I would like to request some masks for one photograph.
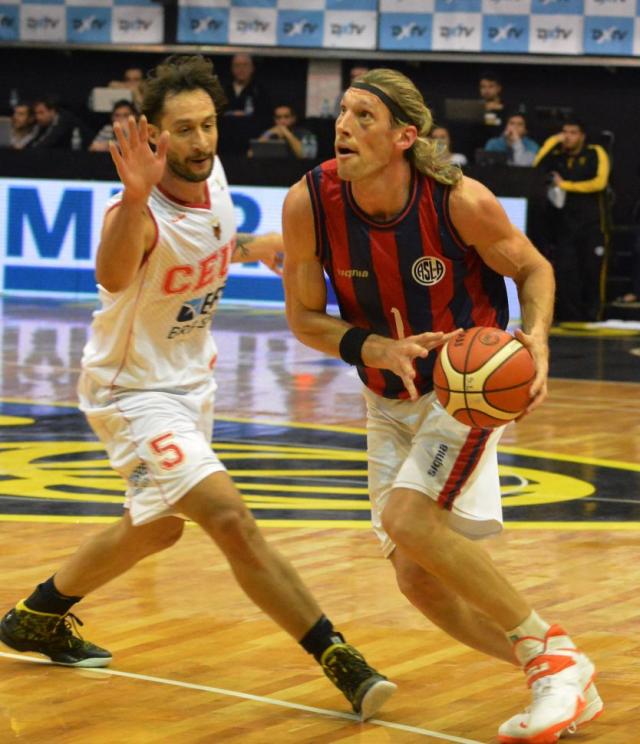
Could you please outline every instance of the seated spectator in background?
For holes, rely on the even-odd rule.
[[[11,133],[10,146],[14,149],[24,149],[34,139],[37,129],[33,110],[31,105],[25,102],[19,102],[14,106],[11,118]]]
[[[225,109],[225,115],[242,116],[248,117],[253,116],[257,118],[268,117],[271,112],[271,108],[268,97],[262,85],[256,79],[254,62],[250,55],[242,53],[233,56],[231,63],[231,73],[232,79],[223,85],[227,100],[227,105]]]
[[[451,151],[452,146],[451,141],[451,137],[448,129],[443,126],[434,126],[429,134],[429,138],[443,142],[449,153],[451,162],[456,165],[463,166],[467,165],[468,161],[467,157],[461,153],[455,153]]]
[[[135,67],[125,69],[123,76],[123,80],[116,80],[110,81],[108,87],[115,88],[125,88],[130,90],[132,94],[132,101],[135,107],[139,110],[142,99],[142,85],[144,78],[144,72],[141,68]]]
[[[505,109],[505,105],[502,99],[502,84],[498,76],[491,72],[487,71],[481,74],[479,81],[479,96],[484,101],[485,111],[485,124],[489,126],[501,126],[503,121],[503,116]]]
[[[276,140],[283,140],[287,142],[291,157],[302,158],[314,158],[317,153],[317,138],[313,133],[306,129],[297,125],[297,115],[292,106],[287,104],[281,104],[275,107],[273,114],[274,125],[263,133],[259,138],[261,141]]]
[[[507,164],[521,166],[532,166],[540,147],[537,142],[527,136],[527,126],[525,117],[521,114],[513,114],[507,119],[507,123],[502,135],[489,139],[484,146],[485,150],[496,152],[503,152],[508,154]]]
[[[88,139],[85,125],[71,112],[61,109],[52,98],[44,98],[34,101],[34,114],[37,125],[36,136],[28,143],[28,148],[65,149],[85,149],[85,143]]]
[[[360,77],[366,73],[371,69],[367,66],[362,64],[356,64],[349,69],[349,79],[347,88],[359,77]],[[334,118],[337,118],[340,114],[342,98],[345,91],[342,91],[336,99],[334,106],[334,113],[333,111]]]
[[[109,142],[115,139],[113,124],[118,121],[123,128],[123,132],[125,136],[128,131],[128,127],[127,123],[130,116],[134,116],[137,120],[137,112],[131,101],[123,99],[114,103],[111,115],[111,123],[105,124],[100,130],[93,140],[89,147],[89,151],[94,152],[109,152]]]
[[[559,134],[553,135],[545,141],[537,155],[533,164],[548,173],[551,183],[549,199],[553,205],[550,215],[550,240],[557,285],[556,321],[595,321],[599,319],[602,299],[601,294],[607,238],[603,231],[602,215],[606,214],[606,191],[609,179],[610,163],[606,151],[599,145],[587,143],[584,125],[579,119],[567,119]]]

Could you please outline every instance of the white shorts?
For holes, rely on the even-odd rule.
[[[139,525],[168,515],[181,516],[175,505],[192,488],[209,475],[226,469],[211,449],[211,442],[216,384],[213,378],[189,390],[142,391],[119,388],[109,388],[98,385],[86,374],[82,374],[78,388],[80,408],[86,415],[89,423],[107,451],[111,465],[127,482],[124,507],[129,509],[132,524]]]
[[[505,426],[494,429],[473,429],[458,422],[443,410],[434,393],[420,397],[417,401],[386,399],[365,388],[364,394],[367,405],[368,476],[373,528],[382,544],[383,555],[388,558],[395,546],[382,527],[381,516],[392,488],[409,488],[423,493],[449,511],[451,528],[470,538],[476,539],[500,532],[502,528],[502,512],[497,459],[497,444]]]

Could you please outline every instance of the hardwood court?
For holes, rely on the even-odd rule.
[[[376,721],[361,725],[349,715],[345,701],[298,646],[261,614],[237,588],[217,548],[193,525],[174,548],[150,558],[76,607],[85,627],[80,631],[115,654],[110,671],[80,671],[33,663],[0,646],[0,740],[73,744],[241,742],[279,744],[339,742],[495,742],[498,724],[527,704],[528,694],[521,673],[458,644],[430,625],[400,594],[367,523],[362,427],[364,414],[357,381],[349,369],[298,345],[287,333],[280,313],[223,308],[217,319],[219,350],[216,444],[271,541],[292,560],[336,624],[400,689]],[[507,431],[500,452],[507,531],[486,545],[496,560],[545,617],[565,625],[596,664],[606,713],[572,739],[587,744],[631,744],[640,741],[638,571],[636,565],[640,532],[640,356],[640,336],[577,337],[565,334],[553,338],[554,365],[550,399],[543,409]],[[0,532],[3,548],[0,608],[7,608],[49,575],[76,546],[118,513],[118,484],[74,407],[74,385],[90,307],[39,307],[5,301],[3,323]]]

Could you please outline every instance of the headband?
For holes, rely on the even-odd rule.
[[[383,90],[376,86],[365,82],[353,82],[349,87],[364,90],[371,93],[380,99],[385,105],[396,119],[413,124],[410,118],[401,107],[386,94]]]

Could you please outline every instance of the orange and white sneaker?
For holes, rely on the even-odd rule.
[[[569,637],[563,629],[555,625],[550,627],[544,638],[524,638],[518,641],[530,647],[538,647],[539,651],[525,665],[528,684],[532,692],[533,700],[526,713],[516,715],[500,726],[497,738],[501,744],[555,744],[564,731],[572,728],[587,709],[587,704],[585,688],[593,687],[592,681],[595,671],[593,665],[585,655],[578,651]],[[595,696],[600,700],[600,711],[592,714],[593,719],[602,709],[602,702],[594,687]]]
[[[582,712],[574,722],[560,732],[559,737],[576,733],[578,729],[582,729],[585,725],[599,717],[603,713],[604,705],[594,681],[593,664],[581,653],[578,661],[580,667],[581,679],[586,705]],[[522,741],[518,736],[522,730],[528,729],[530,707],[523,712],[517,714],[501,725],[499,731],[499,737],[504,737],[508,740],[515,741]]]

